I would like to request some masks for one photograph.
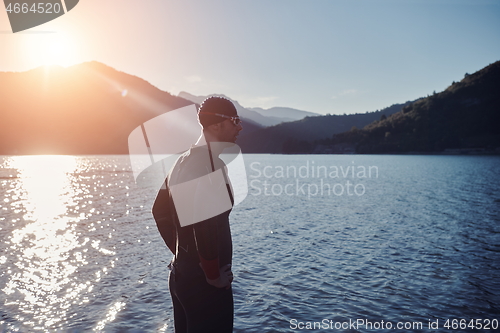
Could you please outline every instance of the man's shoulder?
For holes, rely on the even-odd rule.
[[[194,147],[180,155],[174,166],[170,172],[170,180],[175,184],[195,179],[206,175],[212,172],[209,153],[207,148],[202,146],[203,147]]]

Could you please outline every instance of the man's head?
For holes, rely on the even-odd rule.
[[[208,136],[209,141],[231,142],[234,143],[238,134],[243,129],[235,107],[231,101],[222,97],[212,96],[204,100],[200,107],[198,114],[199,121],[203,128],[206,137]]]

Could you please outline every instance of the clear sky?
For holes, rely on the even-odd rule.
[[[0,8],[0,71],[23,71],[46,64],[68,65],[94,60],[145,79],[159,88],[175,94],[183,90],[196,95],[225,94],[247,107],[262,107],[285,106],[325,114],[364,113],[441,91],[455,81],[461,80],[466,72],[472,73],[500,59],[500,0],[209,0],[81,0],[75,8],[60,18],[21,33],[12,34],[5,10]]]

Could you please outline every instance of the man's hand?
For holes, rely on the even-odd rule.
[[[224,288],[229,289],[230,286],[233,280],[233,274],[231,270],[231,264],[228,264],[220,268],[220,274],[219,278],[212,280],[206,278],[207,283],[218,288]]]

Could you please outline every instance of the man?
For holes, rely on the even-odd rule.
[[[203,128],[200,139],[190,150],[181,155],[167,176],[165,188],[159,191],[153,207],[153,214],[162,237],[170,250],[175,256],[170,265],[171,269],[169,284],[174,311],[174,320],[175,332],[215,332],[219,333],[232,332],[233,326],[233,299],[231,285],[234,276],[231,271],[232,251],[232,243],[229,222],[229,215],[234,200],[225,165],[218,156],[228,144],[234,144],[242,126],[235,107],[230,100],[220,97],[209,97],[201,105],[198,114],[199,122]],[[212,184],[219,174],[225,186],[213,188],[203,183],[202,179],[209,179],[208,184]]]

